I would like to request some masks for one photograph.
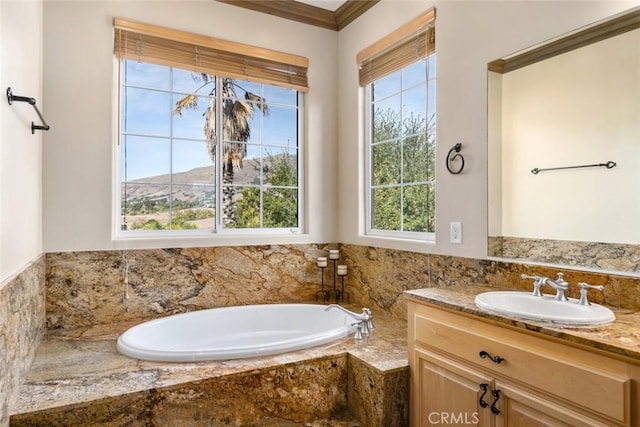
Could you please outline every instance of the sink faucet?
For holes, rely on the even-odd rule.
[[[556,280],[553,280],[547,277],[539,276],[531,276],[524,274],[521,275],[521,278],[526,279],[534,279],[534,289],[532,295],[535,296],[542,296],[541,287],[546,284],[556,289],[556,296],[553,298],[558,301],[569,301],[564,292],[569,288],[569,283],[563,279],[563,273],[558,273],[558,276]]]
[[[557,273],[557,279],[553,280],[549,278],[543,278],[542,285],[547,284],[556,289],[556,295],[554,300],[559,301],[569,301],[564,292],[569,288],[569,284],[563,277],[563,273]]]
[[[355,313],[337,304],[331,304],[325,308],[325,312],[332,309],[338,309],[342,311],[348,315],[356,320],[358,322],[351,324],[356,326],[357,330],[355,334],[355,339],[359,340],[363,339],[363,335],[368,335],[375,326],[374,326],[370,309],[366,308],[362,308],[362,313],[360,314]]]

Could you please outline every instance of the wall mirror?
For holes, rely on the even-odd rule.
[[[628,11],[524,51],[488,63],[488,256],[640,275],[640,7]]]

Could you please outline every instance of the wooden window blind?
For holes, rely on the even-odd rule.
[[[433,8],[358,53],[356,57],[359,68],[359,82],[361,86],[365,86],[383,77],[401,69],[435,52],[435,10]]]
[[[118,18],[113,21],[115,32],[115,54],[119,59],[127,58],[156,64],[183,68],[194,72],[218,75],[292,88],[304,92],[308,91],[307,71],[308,67],[308,59],[304,57],[253,46],[186,32]]]

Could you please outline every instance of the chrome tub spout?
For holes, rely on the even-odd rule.
[[[337,309],[343,312],[357,321],[351,325],[358,326],[355,335],[355,339],[358,340],[363,339],[363,336],[370,334],[372,329],[375,327],[373,323],[370,309],[366,308],[363,308],[362,313],[359,314],[351,311],[337,304],[331,304],[325,308],[325,312],[332,309]]]

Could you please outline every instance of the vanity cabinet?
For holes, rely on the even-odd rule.
[[[495,324],[476,316],[447,310],[421,301],[409,299],[409,359],[411,374],[410,406],[412,426],[467,425],[507,427],[552,426],[632,426],[632,407],[639,404],[632,386],[638,369],[627,362],[584,348],[580,348],[515,328]]]

